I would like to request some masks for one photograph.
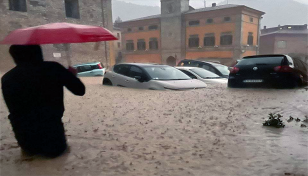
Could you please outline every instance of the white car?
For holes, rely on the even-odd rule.
[[[193,79],[196,79],[204,82],[205,83],[210,84],[217,83],[222,84],[226,84],[228,83],[228,79],[227,78],[223,78],[212,72],[206,70],[202,68],[194,67],[175,67]]]
[[[203,82],[198,80],[192,79],[184,73],[173,67],[165,65],[149,64],[145,64],[133,63],[131,64],[118,64],[114,66],[111,70],[106,72],[103,81],[103,85],[118,86],[123,87],[136,88],[156,90],[177,90],[194,89],[205,88],[206,84]]]

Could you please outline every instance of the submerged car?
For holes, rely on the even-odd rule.
[[[229,79],[223,78],[221,77],[216,74],[201,68],[193,67],[175,67],[193,79],[197,79],[206,83],[211,84],[216,84],[214,83],[223,84],[227,84],[228,80]]]
[[[114,66],[111,70],[106,72],[103,81],[103,85],[117,86],[124,87],[145,89],[158,90],[177,90],[194,89],[205,88],[206,84],[203,82],[198,80],[192,79],[188,76],[179,70],[173,67],[165,65],[147,64],[131,63],[133,64],[118,64]]]
[[[87,63],[75,65],[72,67],[76,68],[78,73],[77,74],[78,77],[85,77],[100,76],[104,76],[105,70],[105,69],[101,63],[99,62],[94,62],[92,63]]]
[[[228,84],[229,87],[239,87],[255,85],[269,85],[277,87],[286,87],[291,88],[308,84],[308,67],[306,63],[301,60],[296,58],[292,58],[287,55],[258,55],[254,56],[244,57],[238,64],[234,66],[230,73]]]
[[[183,67],[199,67],[212,72],[220,76],[221,77],[228,78],[230,72],[227,66],[216,63],[203,61],[194,60],[190,60],[186,59],[179,62],[178,66]]]

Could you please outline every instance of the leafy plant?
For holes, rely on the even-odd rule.
[[[266,120],[263,124],[263,126],[270,126],[278,128],[283,128],[286,126],[282,123],[284,122],[279,118],[283,117],[282,115],[278,114],[276,114],[270,113],[268,117],[269,117],[269,120]]]

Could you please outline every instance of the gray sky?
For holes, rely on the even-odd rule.
[[[129,2],[131,3],[143,5],[154,6],[160,6],[160,0],[119,0],[122,1]],[[194,7],[195,8],[200,8],[204,7],[204,0],[190,0],[190,5]],[[222,0],[206,0],[207,7],[208,5],[209,7],[212,3],[216,2],[217,3],[224,1]],[[308,4],[308,0],[294,0],[305,4]]]

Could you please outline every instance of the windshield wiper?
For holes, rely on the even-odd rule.
[[[262,63],[258,63],[255,65],[267,65],[269,64]]]

